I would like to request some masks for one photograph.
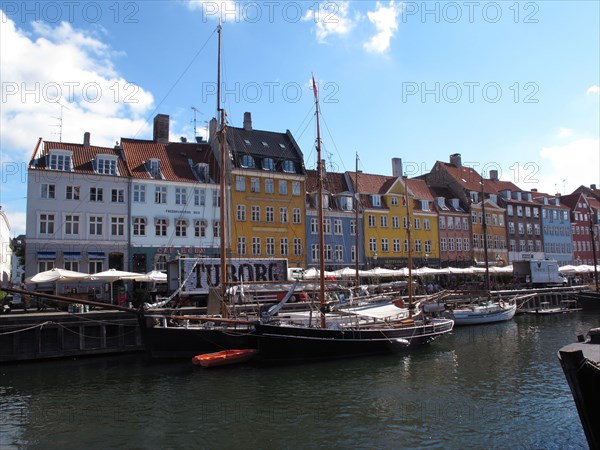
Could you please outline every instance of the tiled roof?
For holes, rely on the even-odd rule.
[[[452,164],[446,163],[441,161],[437,161],[436,164],[440,164],[465,190],[470,191],[481,192],[481,177],[479,173],[472,168],[463,166],[459,167]],[[487,194],[496,194],[502,190],[521,191],[521,189],[512,182],[497,180],[484,179],[484,192]]]
[[[275,160],[276,171],[282,171],[281,165],[284,160],[290,160],[294,162],[296,174],[305,174],[303,155],[289,130],[284,133],[258,130],[249,130],[242,128],[228,127],[226,136],[229,147],[234,157],[234,163],[235,167],[240,167],[240,160],[243,155],[249,155],[255,158],[255,162],[259,169],[262,158],[271,158]]]
[[[459,200],[459,209],[455,209],[449,200],[457,197],[449,189],[442,187],[429,187],[430,191],[436,200],[439,196],[444,198],[445,211],[454,212],[465,212],[468,208],[463,204]],[[433,202],[435,203],[435,207],[439,209],[437,202]]]
[[[81,144],[47,141],[44,142],[44,152],[30,168],[40,170],[47,170],[48,159],[50,150],[67,150],[72,152],[72,157],[73,173],[95,174],[93,162],[97,155],[103,154],[112,155],[119,157],[117,161],[117,167],[120,176],[128,176],[127,169],[117,150],[111,147],[87,146]]]
[[[356,172],[346,172],[346,174],[349,178],[352,185],[353,190],[362,194],[385,194],[396,181],[396,177],[380,175],[361,173],[359,172],[357,177],[356,176]],[[355,185],[356,179],[358,178],[358,190]]]
[[[140,140],[123,138],[121,142],[127,165],[133,178],[144,179],[153,179],[147,169],[146,161],[152,159],[160,159],[160,169],[164,180],[188,182],[197,182],[198,180],[193,171],[189,161],[194,165],[198,163],[205,163],[209,165],[210,178],[217,183],[219,182],[219,169],[210,146],[206,143],[159,143],[148,140]]]
[[[412,194],[415,199],[420,200],[434,201],[434,196],[430,189],[425,180],[419,179],[407,179],[407,186],[409,190]]]
[[[346,183],[345,173],[327,172],[324,178],[323,189],[332,194],[338,194],[349,191],[349,188]],[[317,170],[307,170],[306,175],[305,188],[308,193],[317,192]]]
[[[581,197],[583,197],[583,194],[579,192],[574,192],[574,193],[566,195],[561,196],[560,199],[561,203],[562,203],[568,206],[572,210],[576,209],[578,203]]]

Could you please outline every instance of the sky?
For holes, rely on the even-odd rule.
[[[310,80],[314,74],[319,90],[323,150],[329,171],[354,170],[356,154],[363,172],[391,175],[391,158],[403,159],[405,174],[410,177],[427,173],[437,160],[448,162],[450,154],[461,153],[463,162],[488,176],[489,169],[497,169],[502,180],[512,181],[524,190],[569,193],[581,185],[600,184],[600,3],[596,1],[463,1],[453,2],[345,1],[177,1],[71,2],[0,1],[0,203],[10,222],[12,236],[25,233],[27,165],[38,139],[82,143],[84,132],[90,131],[92,145],[112,146],[123,137],[152,139],[152,118],[159,113],[171,116],[171,139],[194,138],[194,118],[197,134],[206,136],[207,122],[216,115],[217,51],[217,25],[222,20],[222,102],[230,125],[242,127],[244,112],[252,112],[253,128],[278,132],[291,131],[303,152],[307,169],[316,168],[316,131],[314,99]]]

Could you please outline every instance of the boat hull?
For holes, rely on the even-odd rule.
[[[143,341],[147,354],[151,358],[161,359],[176,358],[191,358],[200,354],[217,352],[228,349],[256,349],[257,343],[254,326],[218,326],[206,327],[196,326],[187,328],[174,326],[165,327],[148,324],[151,320],[142,316],[139,321]]]
[[[486,324],[511,320],[515,315],[517,306],[514,303],[513,305],[509,305],[504,308],[491,308],[479,307],[472,310],[454,310],[452,313],[456,326],[482,324]]]
[[[600,292],[588,291],[590,292],[580,292],[578,296],[578,302],[583,310],[600,310]]]
[[[326,329],[305,327],[285,326],[274,324],[256,324],[259,352],[258,357],[261,362],[286,363],[291,363],[315,360],[326,360],[402,352],[429,343],[438,337],[451,331],[453,327],[453,320],[448,320],[437,319],[427,324],[418,326],[410,325],[386,328],[352,330],[348,329]]]
[[[201,366],[206,368],[217,367],[228,365],[238,364],[249,361],[251,359],[256,355],[257,350],[253,349],[237,349],[233,350],[226,350],[219,352],[198,355],[192,358],[192,364]]]

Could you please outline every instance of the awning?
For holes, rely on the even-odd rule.
[[[105,259],[106,257],[105,252],[101,251],[88,251],[88,259],[91,260]]]
[[[64,260],[66,261],[81,260],[81,252],[75,252],[65,251],[64,253],[63,251]]]
[[[40,251],[38,252],[37,253],[37,259],[40,260],[55,260],[56,258],[56,251]]]

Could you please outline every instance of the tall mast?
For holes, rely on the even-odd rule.
[[[324,329],[326,325],[325,316],[325,294],[324,271],[324,248],[325,244],[324,233],[323,181],[323,167],[321,156],[321,141],[320,134],[319,111],[318,92],[314,77],[314,74],[312,78],[314,96],[315,98],[317,141],[316,139],[317,153],[317,192],[318,200],[317,204],[318,208],[319,238],[319,276],[320,284],[319,295],[321,326]]]
[[[217,29],[218,33],[218,59],[217,82],[217,113],[219,116],[219,130],[218,134],[219,142],[220,166],[220,233],[221,287],[221,301],[225,302],[227,286],[227,272],[226,263],[227,259],[226,250],[227,246],[226,239],[226,175],[226,165],[227,161],[226,154],[226,119],[225,110],[221,108],[220,101],[221,73],[221,36],[222,28],[220,22]]]
[[[484,242],[484,248],[485,270],[485,288],[489,296],[490,290],[490,282],[489,267],[488,258],[487,235],[487,223],[485,211],[485,205],[484,186],[483,175],[481,175],[481,191],[482,217],[483,232]]]
[[[596,244],[594,236],[593,210],[588,200],[589,213],[590,223],[590,232],[592,252],[593,256],[594,274],[596,291],[600,291],[599,290],[598,269],[597,271],[598,264],[596,252]]]
[[[358,207],[359,203],[358,175],[358,153],[356,153],[355,181],[355,188],[356,186],[355,195],[355,252],[355,260],[356,284],[357,288],[360,284],[359,269],[359,211]]]
[[[411,248],[412,244],[411,239],[411,218],[410,213],[408,193],[407,183],[407,179],[408,178],[404,177],[404,200],[406,208],[407,224],[407,230],[408,252],[407,258],[408,274],[408,284],[409,306],[410,314],[412,314],[413,304],[413,295],[412,272],[412,252]]]

